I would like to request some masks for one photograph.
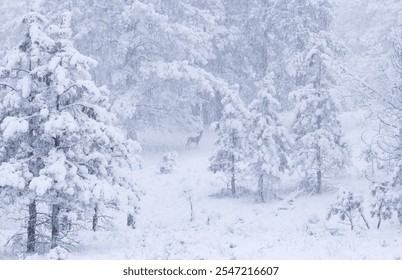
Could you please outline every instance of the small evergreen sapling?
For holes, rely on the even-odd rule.
[[[372,188],[371,193],[373,197],[373,201],[371,205],[371,216],[378,218],[377,227],[379,229],[382,221],[385,220],[391,219],[394,206],[395,199],[392,193],[392,190],[386,185],[388,184],[383,183]]]
[[[163,174],[167,174],[172,173],[173,170],[176,165],[176,161],[178,157],[178,153],[176,152],[168,152],[170,153],[166,153],[163,155],[159,165],[160,167],[160,173]]]
[[[360,216],[363,220],[367,228],[369,229],[369,225],[367,221],[364,216],[363,212],[364,210],[362,205],[363,203],[363,196],[357,196],[351,192],[343,191],[338,195],[336,203],[332,204],[330,210],[328,214],[327,219],[329,219],[333,216],[338,216],[342,221],[346,221],[350,226],[352,231],[355,228],[357,220],[358,220]]]
[[[387,220],[392,218],[393,212],[397,213],[398,220],[402,223],[402,207],[401,176],[401,162],[399,162],[393,175],[391,179],[373,187],[371,191],[371,194],[373,198],[371,216],[378,218],[377,228],[379,228],[383,220]]]

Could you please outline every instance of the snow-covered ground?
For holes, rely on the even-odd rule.
[[[370,230],[365,229],[363,221],[359,221],[356,229],[352,232],[348,225],[340,222],[337,217],[326,220],[330,204],[336,201],[337,192],[330,192],[316,196],[297,195],[290,186],[280,199],[264,203],[257,203],[252,195],[236,198],[213,196],[225,187],[224,182],[217,176],[208,171],[208,159],[215,136],[209,132],[203,137],[198,149],[184,150],[185,137],[178,135],[147,135],[148,143],[153,142],[154,150],[143,152],[143,168],[138,175],[138,185],[141,191],[141,199],[135,229],[131,230],[122,229],[113,231],[85,232],[81,234],[81,246],[66,256],[71,259],[398,259],[402,258],[402,233],[398,221],[385,221],[380,231],[375,228],[375,220],[369,217],[369,183],[359,176],[359,171],[351,171],[347,178],[336,181],[336,185],[365,196],[366,215],[371,226]],[[158,162],[164,152],[178,151],[177,165],[171,174],[159,174]],[[355,127],[346,125],[349,144],[353,146],[361,136]],[[13,231],[4,229],[4,224],[0,234],[0,241],[4,243]],[[357,164],[361,158],[356,148],[352,158]],[[157,142],[162,140],[170,146],[158,146]],[[344,116],[345,123],[352,116]],[[11,258],[3,252],[3,258]]]

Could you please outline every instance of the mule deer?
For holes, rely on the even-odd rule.
[[[194,143],[196,148],[197,147],[198,147],[199,142],[203,134],[203,130],[201,130],[198,135],[193,137],[189,137],[187,138],[187,142],[185,146],[185,149],[189,149],[192,143]]]

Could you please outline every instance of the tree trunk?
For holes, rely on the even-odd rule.
[[[235,175],[235,162],[234,155],[232,155],[231,158],[231,187],[232,195],[235,195],[236,193]]]
[[[349,217],[350,224],[352,232],[354,230],[354,226],[353,219]]]
[[[233,174],[232,172],[231,181],[231,187],[232,195],[235,195],[236,193],[235,178],[234,172]]]
[[[318,147],[317,152],[317,161],[318,167],[317,174],[317,178],[316,191],[315,189],[316,194],[320,194],[322,190],[322,159],[321,148],[319,144],[317,143]],[[319,49],[318,58],[318,73],[316,83],[316,88],[319,98],[321,95],[321,88],[322,70],[322,66],[321,49]],[[322,128],[321,127],[321,116],[319,116],[317,120],[318,129]]]
[[[378,214],[378,218],[377,229],[380,229],[380,227],[382,220],[381,214],[382,212],[382,208],[383,204],[381,202],[381,205],[379,207]]]
[[[95,231],[97,230],[97,227],[99,219],[98,209],[98,205],[97,203],[94,209],[94,212],[92,224],[92,230]]]
[[[370,227],[363,213],[361,211],[360,213],[362,218],[365,223],[365,224],[368,230],[369,228],[370,230]]]
[[[27,231],[28,235],[27,240],[27,253],[34,253],[36,250],[36,233],[37,215],[36,202],[37,201],[33,200],[29,203],[29,212],[28,227]]]
[[[317,173],[317,179],[315,192],[316,194],[320,194],[322,189],[322,163],[321,152],[321,148],[319,147],[318,146],[317,157],[318,168]]]
[[[52,249],[58,246],[59,230],[59,219],[60,207],[58,204],[54,204],[52,207],[51,227],[52,228],[51,237],[51,249]]]
[[[264,194],[264,176],[262,175],[260,175],[258,181],[258,191],[260,196],[261,202],[265,203]]]
[[[317,180],[316,191],[315,189],[316,194],[320,194],[321,193],[322,179],[322,174],[321,170],[318,170],[317,173]]]
[[[190,206],[190,222],[192,222],[194,218],[194,214],[193,207],[192,198],[190,194],[188,197],[188,199]]]
[[[127,215],[127,226],[132,227],[130,228],[135,228],[135,226],[134,215],[130,213],[128,214]]]

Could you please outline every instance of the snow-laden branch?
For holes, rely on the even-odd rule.
[[[30,72],[30,71],[23,69],[19,68],[15,68],[11,70],[14,71],[19,71],[24,72],[29,74]]]
[[[66,109],[70,107],[79,106],[86,108],[87,108],[95,110],[97,109],[96,106],[95,106],[92,104],[84,102],[77,102],[73,103],[66,105],[62,107],[60,107],[60,110],[62,110]]]
[[[16,92],[18,92],[18,90],[11,86],[7,84],[0,83],[0,86],[8,87],[9,88]]]

